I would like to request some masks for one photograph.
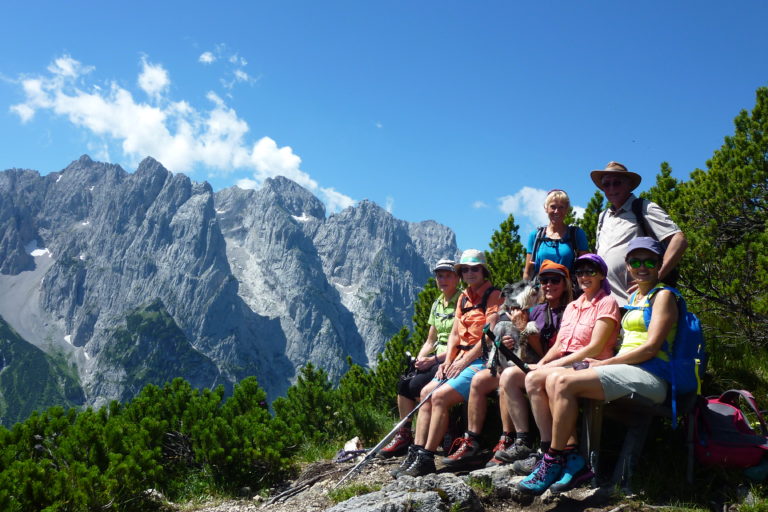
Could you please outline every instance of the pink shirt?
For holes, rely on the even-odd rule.
[[[614,319],[614,329],[602,350],[594,359],[606,359],[613,356],[619,330],[620,313],[617,301],[612,295],[606,295],[605,291],[601,290],[591,301],[586,301],[586,295],[582,294],[579,298],[568,304],[565,309],[556,341],[560,344],[561,355],[574,352],[588,345],[591,339],[593,329],[598,319],[605,318]]]

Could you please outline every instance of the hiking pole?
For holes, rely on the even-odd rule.
[[[436,387],[420,402],[415,407],[415,408],[396,424],[392,431],[391,431],[375,446],[369,451],[363,459],[359,462],[334,485],[334,489],[340,485],[350,477],[362,469],[362,467],[370,461],[381,449],[385,445],[392,439],[396,433],[420,408],[420,407],[430,399],[433,393],[445,383],[448,379],[443,379],[438,382]]]
[[[499,351],[525,373],[529,373],[531,371],[527,363],[526,363],[521,359],[511,350],[506,347],[501,341],[497,341],[494,333],[490,329],[488,325],[486,325],[483,330],[484,334],[493,342],[497,349]]]

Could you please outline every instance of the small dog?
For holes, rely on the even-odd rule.
[[[540,357],[528,347],[527,338],[530,334],[539,333],[534,322],[529,322],[522,332],[512,321],[512,311],[516,309],[528,309],[535,305],[538,292],[531,282],[523,280],[512,284],[508,284],[503,287],[501,292],[504,302],[499,312],[499,320],[493,329],[493,333],[496,339],[501,341],[504,336],[511,336],[515,341],[514,352],[522,360],[527,363],[535,363]],[[514,364],[504,356],[503,351],[499,351],[494,344],[489,352],[488,363],[489,367],[493,365],[498,353],[498,366],[503,369]]]

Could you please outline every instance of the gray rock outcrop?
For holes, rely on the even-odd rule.
[[[458,253],[452,231],[434,222],[409,223],[398,219],[367,200],[328,217],[322,203],[305,189],[283,177],[266,180],[259,190],[226,189],[215,193],[207,183],[195,183],[182,174],[172,174],[150,157],[141,162],[134,174],[84,156],[61,171],[41,176],[36,171],[13,169],[0,172],[0,313],[27,341],[48,352],[64,353],[75,364],[88,404],[97,405],[111,399],[128,399],[143,385],[177,375],[205,388],[222,384],[228,388],[246,376],[255,375],[272,399],[286,390],[300,367],[309,362],[326,369],[335,380],[347,370],[346,356],[362,365],[373,365],[387,340],[403,325],[410,326],[414,299],[429,276],[429,265],[440,258]],[[151,317],[165,335],[152,335],[145,321]]]

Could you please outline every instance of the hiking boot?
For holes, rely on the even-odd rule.
[[[486,463],[486,467],[491,467],[505,464],[505,462],[497,458],[496,454],[509,448],[514,442],[514,438],[506,435],[502,435],[497,443],[493,449],[494,456]]]
[[[480,450],[479,442],[473,437],[466,436],[455,439],[449,452],[449,455],[442,460],[444,466],[449,467],[456,467],[465,465],[477,455]]]
[[[567,491],[575,487],[579,484],[593,477],[594,474],[586,462],[585,457],[574,451],[567,454],[563,473],[558,481],[551,485],[550,490],[554,493],[558,493]]]
[[[390,471],[390,473],[393,477],[397,478],[397,476],[409,468],[414,461],[416,457],[419,447],[414,445],[410,445],[407,449],[407,456],[398,467]]]
[[[427,451],[422,448],[417,449],[417,450],[413,461],[407,469],[401,472],[398,476],[406,475],[415,477],[429,474],[437,472],[434,460],[434,453]]]
[[[560,479],[564,468],[564,462],[562,458],[554,457],[548,454],[544,454],[534,470],[530,475],[517,484],[517,488],[520,492],[528,494],[539,495],[543,494],[550,486]]]
[[[413,443],[413,435],[411,429],[408,427],[401,427],[392,439],[385,447],[380,450],[379,455],[384,458],[388,458],[397,456],[401,456],[407,453],[408,449]]]
[[[533,452],[533,448],[527,444],[522,440],[518,438],[514,442],[509,448],[495,454],[496,458],[504,462],[509,463],[526,458]]]
[[[516,461],[512,464],[511,468],[512,472],[518,475],[525,476],[530,474],[535,468],[541,459],[543,455],[540,450],[531,454],[528,458]]]

